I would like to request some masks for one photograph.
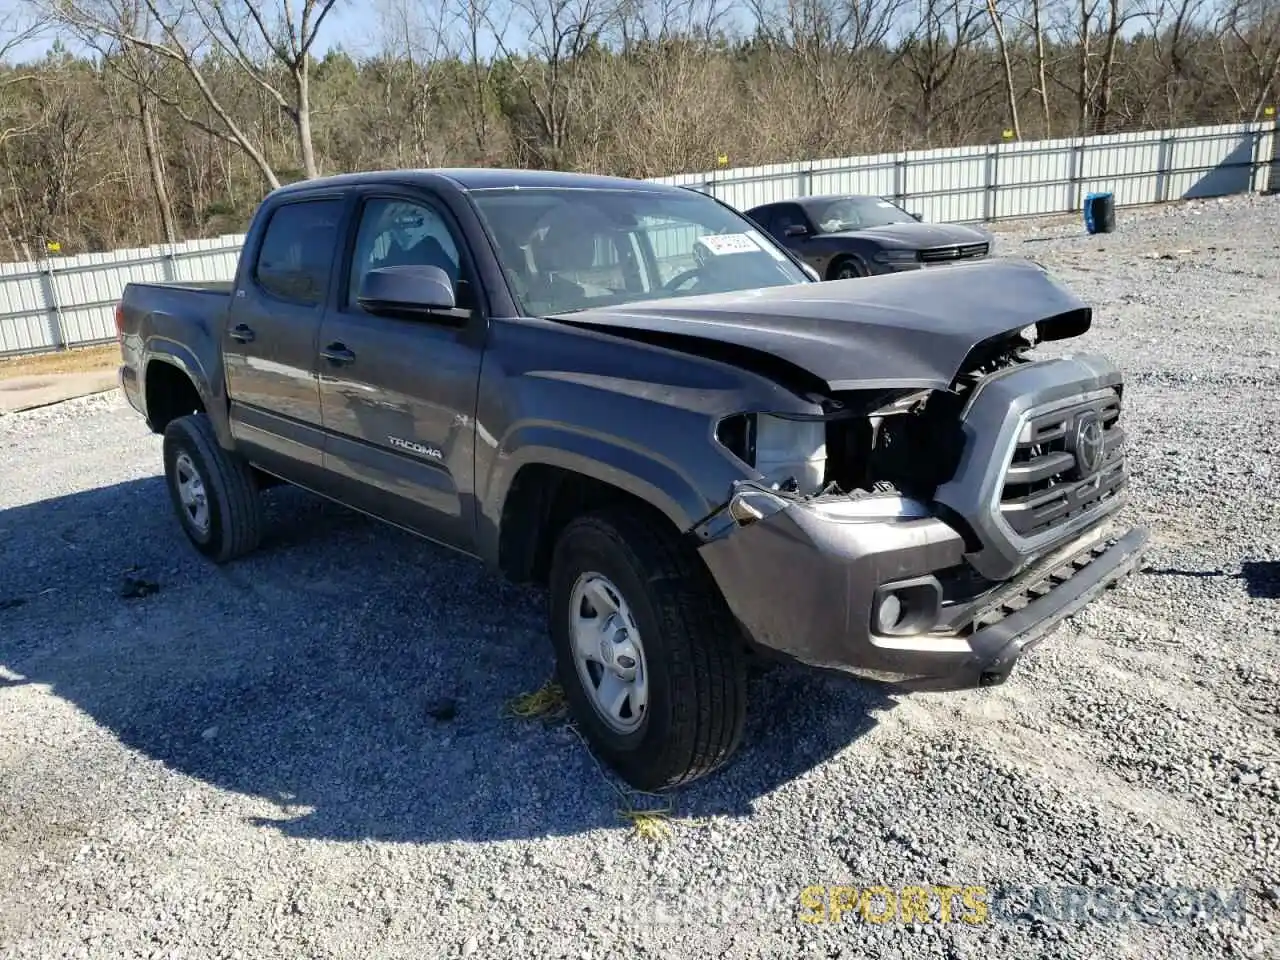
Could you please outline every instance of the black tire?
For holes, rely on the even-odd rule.
[[[253,551],[260,543],[264,520],[260,496],[250,465],[220,446],[208,416],[200,413],[177,418],[168,424],[163,434],[163,454],[166,480],[172,504],[184,531],[198,551],[216,563],[225,563]],[[207,506],[207,521],[202,527],[183,503],[178,476],[180,461],[185,471],[188,464],[193,466],[202,484]]]
[[[866,277],[870,275],[866,265],[859,257],[847,256],[839,259],[832,265],[829,279],[833,280]]]
[[[596,753],[636,790],[657,791],[704,777],[728,761],[740,744],[746,713],[746,651],[740,631],[711,577],[691,549],[664,527],[626,508],[611,508],[577,518],[566,527],[556,544],[550,574],[550,631],[555,648],[558,676],[573,714]],[[648,688],[648,705],[636,730],[623,734],[610,727],[597,711],[576,665],[570,621],[572,597],[578,578],[594,572],[610,580],[628,605],[642,641]]]

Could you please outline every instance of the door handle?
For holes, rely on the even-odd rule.
[[[240,323],[229,332],[229,336],[233,339],[241,343],[247,343],[255,340],[255,332],[246,324]]]
[[[321,352],[320,356],[334,364],[342,365],[354,362],[355,358],[355,354],[340,342],[334,342],[325,347]]]

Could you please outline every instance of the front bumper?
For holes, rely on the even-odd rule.
[[[937,518],[864,521],[834,520],[799,502],[747,524],[717,525],[715,518],[698,528],[701,554],[754,648],[821,668],[840,670],[908,689],[961,689],[1003,683],[1022,653],[1101,592],[1130,573],[1140,560],[1148,535],[1142,527],[1115,533],[1103,522],[1033,563],[1008,580],[942,604],[937,622],[929,631],[902,636],[877,635],[873,628],[873,612],[881,587],[958,571],[969,571],[962,536]]]
[[[982,263],[991,259],[991,253],[981,257],[971,257],[960,259],[927,262],[913,261],[873,262],[872,269],[874,274],[886,274],[912,272],[927,269],[932,270],[940,268],[947,268]]]

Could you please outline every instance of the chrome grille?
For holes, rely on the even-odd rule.
[[[939,247],[924,249],[919,252],[919,261],[926,263],[933,263],[980,258],[987,255],[989,246],[985,241],[976,243]]]
[[[1123,451],[1124,434],[1120,423],[1120,395],[1109,389],[1103,396],[1032,417],[1023,424],[1003,484],[1000,507],[1001,517],[1020,538],[1031,538],[1051,530],[1101,505],[1122,490],[1127,479]]]

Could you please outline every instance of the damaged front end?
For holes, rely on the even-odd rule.
[[[920,688],[966,687],[1001,682],[1022,649],[1134,568],[1146,539],[1145,530],[1113,531],[1109,520],[1122,503],[1126,477],[1119,420],[1122,385],[1118,371],[1096,356],[1034,361],[1029,353],[1035,341],[1024,331],[976,347],[948,388],[847,391],[813,398],[809,412],[736,414],[719,421],[716,440],[746,467],[749,477],[735,484],[725,505],[694,528],[701,553],[754,646],[811,664]]]

